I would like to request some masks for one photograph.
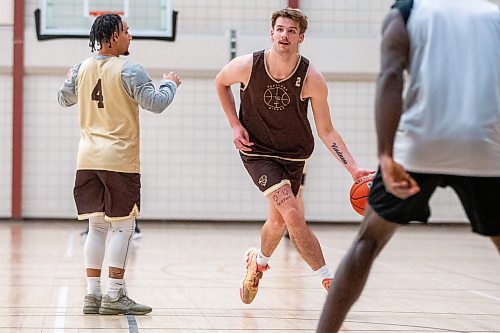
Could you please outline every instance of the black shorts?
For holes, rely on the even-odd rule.
[[[286,184],[290,184],[294,196],[297,196],[301,185],[305,161],[293,161],[276,158],[260,156],[248,156],[240,153],[241,158],[246,169],[255,184],[266,196],[278,188]]]
[[[140,207],[140,189],[141,187],[140,174],[136,173],[128,173],[99,170],[77,170],[74,191],[74,197],[77,208],[79,219],[87,219],[92,216],[103,216],[108,220],[121,220],[139,215]]]
[[[429,200],[437,187],[451,187],[457,194],[462,204],[472,226],[472,230],[476,233],[487,236],[500,236],[500,177],[479,177],[436,174],[428,174],[409,172],[416,181],[420,187],[420,192],[406,199],[399,199],[386,191],[379,168],[374,179],[369,195],[368,202],[375,212],[385,220],[400,224],[405,224],[415,220],[426,223],[431,214],[429,204]]]
[[[301,183],[300,188],[304,188],[305,184],[306,177],[307,165],[305,164],[303,169]]]

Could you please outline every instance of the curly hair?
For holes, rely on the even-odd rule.
[[[123,28],[122,18],[119,15],[112,13],[108,14],[104,14],[97,17],[93,24],[91,28],[90,35],[90,40],[89,45],[91,48],[92,52],[100,50],[102,43],[108,43],[111,48],[111,39],[114,32],[120,32]]]
[[[302,34],[307,30],[308,24],[308,19],[306,15],[302,13],[299,9],[291,8],[283,8],[285,9],[278,10],[274,12],[273,12],[272,16],[271,21],[272,28],[274,28],[277,18],[282,17],[291,19],[294,21],[299,23],[299,33]]]

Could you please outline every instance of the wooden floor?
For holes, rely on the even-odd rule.
[[[265,273],[258,295],[252,305],[244,305],[239,298],[239,285],[244,274],[243,255],[247,247],[259,245],[260,223],[177,223],[143,222],[141,226],[144,238],[135,242],[126,277],[130,296],[139,302],[153,306],[153,312],[145,316],[103,316],[82,314],[82,305],[85,289],[83,258],[83,240],[79,234],[86,226],[81,222],[32,221],[19,223],[0,220],[0,333],[33,333],[148,332],[314,332],[326,297],[320,281],[299,257],[290,242],[284,239],[271,259],[271,269]],[[400,229],[378,260],[363,295],[348,317],[343,332],[500,332],[500,258],[490,241],[472,234],[467,227],[411,226]],[[329,266],[334,271],[357,231],[358,225],[334,225],[314,224],[313,228],[321,242]]]

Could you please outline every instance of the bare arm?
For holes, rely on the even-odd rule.
[[[381,55],[381,69],[378,78],[377,83],[375,107],[375,115],[377,132],[378,148],[378,157],[387,156],[392,157],[394,139],[402,111],[403,106],[402,95],[403,86],[404,82],[403,77],[403,73],[408,63],[409,43],[408,36],[403,19],[397,10],[393,9],[387,16],[383,24],[382,32]]]
[[[224,67],[222,69],[217,75],[215,81],[215,85],[221,106],[226,115],[226,116],[233,131],[233,141],[237,149],[244,151],[251,151],[250,146],[254,144],[250,142],[248,133],[241,124],[238,118],[234,98],[231,89],[231,84],[242,83],[246,86],[248,83],[251,75],[253,54],[248,54],[234,59]]]
[[[409,62],[409,38],[403,18],[397,9],[393,9],[386,17],[383,24],[381,50],[381,68],[377,83],[375,107],[375,115],[377,134],[378,154],[382,175],[387,191],[400,198],[406,198],[416,193],[420,190],[416,182],[402,166],[393,160],[393,148],[395,136],[403,109],[402,93],[404,82],[403,73]]]
[[[330,110],[328,102],[328,90],[326,82],[322,74],[311,65],[304,85],[303,96],[305,98],[310,97],[315,123],[320,138],[327,148],[333,155],[348,171],[355,180],[374,172],[366,169],[359,168],[356,162],[350,153],[344,141],[341,136],[334,127],[330,115]]]

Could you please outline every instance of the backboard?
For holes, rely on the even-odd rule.
[[[35,17],[38,41],[57,38],[88,38],[90,29],[97,15],[108,12],[120,14],[129,25],[130,31],[134,39],[152,39],[175,41],[177,12],[173,10],[172,0],[40,0],[40,8],[35,11]]]

